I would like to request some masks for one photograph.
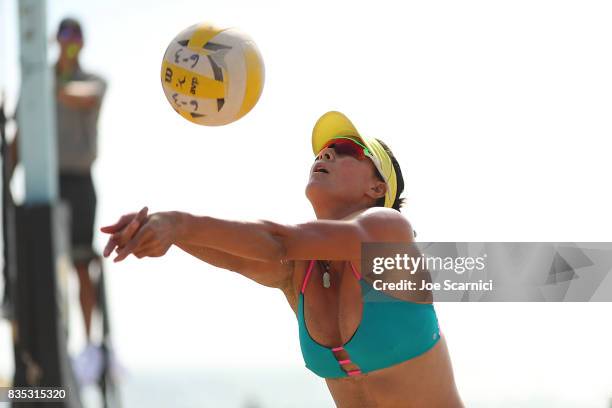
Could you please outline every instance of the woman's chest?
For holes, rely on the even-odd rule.
[[[334,347],[340,344],[345,344],[353,336],[360,324],[363,312],[362,293],[357,271],[353,271],[349,262],[332,262],[327,269],[324,263],[316,262],[310,268],[310,262],[296,262],[296,270],[294,274],[293,289],[297,303],[295,310],[298,315],[298,319],[302,319],[304,329],[312,340],[326,347]]]

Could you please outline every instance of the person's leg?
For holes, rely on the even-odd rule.
[[[79,279],[80,287],[80,300],[86,331],[88,343],[91,343],[91,328],[92,314],[97,303],[95,286],[90,273],[89,268],[91,262],[95,257],[95,251],[93,247],[94,227],[97,197],[90,172],[83,177],[82,186],[80,193],[80,202],[78,218],[79,225],[75,233],[76,237],[73,258]]]
[[[92,180],[90,174],[78,174],[64,177],[64,196],[70,201],[71,209],[71,253],[73,264],[79,280],[79,297],[86,335],[86,344],[84,348],[73,360],[73,368],[80,384],[92,384],[98,381],[103,370],[104,360],[102,349],[92,337],[97,331],[92,332],[93,320],[93,313],[97,305],[97,282],[96,275],[90,274],[90,267],[97,256],[93,248],[93,242],[96,196]]]
[[[62,197],[70,203],[71,233],[71,255],[79,282],[79,297],[88,344],[92,342],[91,333],[92,315],[97,303],[95,286],[89,273],[89,265],[95,256],[93,248],[93,232],[97,200],[91,174],[61,174],[60,179]]]
[[[83,316],[86,334],[88,342],[91,342],[91,323],[93,310],[97,302],[95,288],[89,273],[89,262],[78,261],[74,265],[78,275],[80,291],[79,294],[80,303]]]

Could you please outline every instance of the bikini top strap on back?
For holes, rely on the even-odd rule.
[[[301,291],[302,295],[304,293],[307,282],[314,266],[315,260],[311,260],[309,265],[302,285]]]
[[[357,280],[361,280],[361,276],[359,272],[357,271],[352,262],[349,262],[351,267],[354,274],[357,279]]]

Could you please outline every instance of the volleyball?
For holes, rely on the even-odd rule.
[[[161,70],[161,82],[166,98],[176,112],[186,119],[199,125],[216,126],[228,124],[241,118],[253,108],[259,99],[264,85],[264,62],[254,41],[247,35],[234,28],[219,28],[207,23],[192,25],[179,33],[168,45],[163,58]]]

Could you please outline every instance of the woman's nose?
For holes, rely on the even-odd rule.
[[[319,154],[317,158],[319,160],[324,160],[328,161],[333,159],[334,157],[334,153],[333,149],[328,148],[324,148]]]

